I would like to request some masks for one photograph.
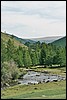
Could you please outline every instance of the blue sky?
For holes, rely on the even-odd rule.
[[[65,36],[66,34],[66,1],[1,1],[1,31],[6,31],[8,33],[13,34],[19,37],[24,38],[32,38],[39,37],[56,36]]]

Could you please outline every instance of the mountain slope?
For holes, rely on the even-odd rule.
[[[17,40],[18,41],[23,44],[27,43],[25,42],[35,43],[35,41],[28,39],[23,39],[13,35],[10,35],[6,33],[1,32],[3,37],[3,33],[5,38],[5,40],[7,36],[12,38],[13,39]],[[8,39],[8,38],[7,37],[7,39]]]
[[[61,38],[63,36],[50,36],[52,37],[46,37],[38,38],[34,38],[30,39],[37,42],[38,41],[40,41],[42,43],[43,42],[47,43],[47,44],[52,42]]]
[[[19,46],[26,47],[28,47],[24,45],[24,44],[17,40],[11,35],[1,32],[1,38],[4,42],[6,44],[8,43],[6,42],[10,39],[14,41],[14,44],[17,48]]]
[[[66,36],[64,37],[59,39],[51,43],[52,44],[58,46],[60,46],[65,47],[66,45]]]
[[[14,38],[24,44],[27,42],[34,43],[36,42],[30,39],[25,39],[19,38],[15,36],[14,37]]]

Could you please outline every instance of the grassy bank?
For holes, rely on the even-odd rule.
[[[19,85],[11,87],[7,89],[3,90],[2,90],[1,94],[2,92],[2,99],[12,99],[10,98],[17,99],[24,99],[28,98],[29,99],[34,99],[32,98],[36,99],[38,98],[42,99],[40,98],[44,99],[42,98],[46,99],[50,98],[48,99],[60,99],[58,98],[63,99],[61,98],[65,99],[66,97],[66,81],[61,81],[59,82],[52,82],[39,84],[33,85]]]
[[[50,73],[51,74],[55,74],[59,75],[66,76],[66,67],[63,67],[59,68],[61,67],[55,68],[48,68],[50,67],[44,68],[40,66],[41,67],[35,66],[30,68],[30,69],[34,71],[45,72],[43,71]],[[23,72],[27,70],[28,69],[24,69],[23,67]]]

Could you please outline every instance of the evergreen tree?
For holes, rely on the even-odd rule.
[[[32,64],[31,58],[29,53],[28,50],[25,50],[23,56],[24,60],[23,58],[24,62],[24,66],[26,67],[30,67]]]
[[[50,45],[49,45],[46,50],[47,51],[46,54],[46,65],[48,65],[52,66],[53,62],[53,58],[55,54],[55,53],[52,46]]]
[[[5,44],[3,40],[1,38],[1,62],[4,63],[2,62],[7,61],[7,52]]]
[[[41,49],[35,51],[35,52],[37,63],[37,65],[40,65],[40,50]]]
[[[32,65],[37,65],[37,60],[36,56],[35,51],[32,51],[31,54]]]
[[[23,67],[24,66],[23,57],[23,48],[19,46],[19,48],[17,48],[15,55],[15,60],[19,67]]]
[[[53,58],[53,63],[56,64],[60,64],[60,66],[65,65],[66,65],[66,58],[65,49],[61,47],[58,47],[56,53],[56,54]]]
[[[46,52],[44,48],[42,48],[41,51],[40,62],[41,65],[45,65],[46,63]]]
[[[14,50],[15,47],[14,46],[14,42],[9,39],[7,43],[7,58],[9,61],[12,57],[13,59],[14,53],[15,48]]]

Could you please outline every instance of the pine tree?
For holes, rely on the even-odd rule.
[[[46,63],[46,52],[44,48],[41,49],[41,54],[40,61],[41,65],[45,65]]]
[[[56,64],[60,64],[60,66],[65,65],[66,65],[66,58],[65,49],[61,47],[58,47],[56,53],[56,54],[53,59],[53,63]]]
[[[24,66],[28,68],[29,67],[33,64],[32,63],[30,55],[27,49],[26,51],[25,49],[23,57],[24,59]]]
[[[23,67],[24,66],[23,57],[23,48],[19,46],[19,48],[17,48],[15,56],[15,60],[17,63],[19,67]]]
[[[32,51],[31,54],[32,65],[35,66],[33,65],[37,65],[37,60],[36,56],[35,51]]]
[[[7,43],[7,58],[8,60],[13,59],[14,53],[14,47],[15,49],[14,44],[14,42],[9,39]]]

